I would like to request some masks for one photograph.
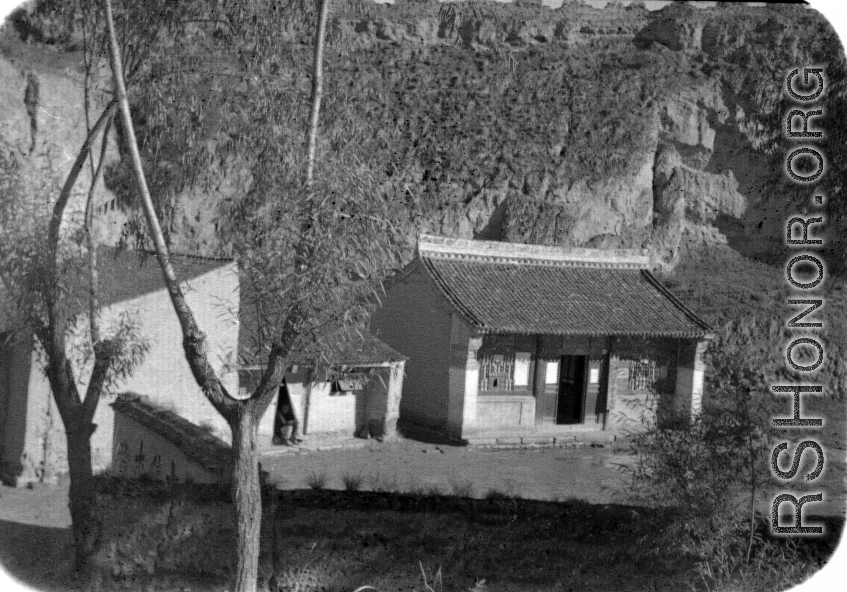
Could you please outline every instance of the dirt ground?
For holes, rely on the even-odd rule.
[[[621,483],[621,475],[614,465],[625,458],[606,448],[515,450],[485,450],[404,440],[390,443],[369,442],[362,448],[311,452],[302,454],[270,454],[263,457],[262,466],[281,489],[305,489],[316,478],[323,481],[326,489],[344,489],[344,479],[358,478],[361,489],[395,491],[457,494],[481,498],[492,492],[533,499],[551,500],[575,498],[596,503],[610,503]],[[43,589],[67,589],[66,585],[54,586],[70,568],[70,518],[67,506],[67,482],[54,486],[36,486],[32,489],[0,487],[0,562],[6,570]]]
[[[61,483],[57,486],[53,485],[36,486],[32,489],[0,486],[0,576],[0,589],[5,590],[9,589],[2,570],[40,590],[67,590],[66,575],[71,572],[73,555],[68,504],[68,483]]]
[[[484,497],[492,491],[522,498],[554,501],[573,498],[596,503],[620,502],[623,479],[617,465],[628,462],[628,455],[608,448],[591,448],[487,449],[423,443],[411,440],[382,444],[373,442],[360,449],[319,451],[302,454],[269,453],[262,457],[262,468],[269,472],[269,478],[283,489],[299,489],[309,487],[314,480],[323,480],[326,489],[344,489],[344,480],[359,479],[362,490],[379,490],[409,492],[422,491],[449,494],[460,493],[467,497]]]

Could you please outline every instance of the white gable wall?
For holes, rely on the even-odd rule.
[[[150,349],[141,366],[117,389],[146,395],[155,403],[171,409],[195,424],[210,426],[214,434],[228,442],[232,441],[228,425],[207,400],[195,382],[184,356],[181,330],[166,289],[161,290],[106,307],[101,314],[101,326],[106,332],[125,311],[138,321],[140,333],[149,341]],[[22,424],[24,435],[18,446],[4,446],[3,461],[8,465],[18,459],[24,470],[18,478],[19,484],[37,480],[55,481],[56,476],[67,471],[66,448],[64,427],[53,402],[50,387],[37,354],[33,351],[26,391],[12,396],[22,399],[17,402],[16,421]],[[210,361],[230,392],[237,393],[238,379],[234,371],[238,340],[237,312],[239,303],[239,289],[237,269],[233,262],[183,283],[186,297],[200,327],[207,334]],[[107,397],[100,401],[93,421],[99,426],[92,437],[92,462],[96,471],[107,469],[111,463],[114,428],[114,411],[109,404],[113,398]],[[84,395],[91,364],[80,374],[87,379],[77,386]]]

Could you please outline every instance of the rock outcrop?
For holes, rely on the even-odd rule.
[[[101,92],[90,97],[89,124],[86,120],[83,80],[78,53],[60,51],[49,46],[25,43],[6,26],[0,33],[0,102],[3,106],[3,117],[0,123],[0,147],[13,153],[31,196],[49,208],[59,191],[87,135],[87,124],[92,125],[101,112],[104,102]],[[99,240],[113,245],[119,238],[125,216],[115,207],[114,194],[105,188],[101,182],[97,186],[95,201],[102,214],[97,218]],[[67,211],[67,227],[81,222],[92,171],[85,165],[74,189]],[[107,153],[107,162],[116,163],[120,159],[115,136],[111,133]]]
[[[648,248],[658,268],[672,268],[681,250],[707,243],[726,243],[750,254],[778,254],[778,225],[798,196],[777,203],[770,195],[781,182],[772,165],[779,154],[782,69],[813,57],[820,63],[844,57],[820,54],[821,41],[786,29],[788,19],[810,30],[825,26],[816,12],[790,8],[719,7],[699,10],[678,3],[653,13],[640,6],[610,5],[602,11],[570,0],[554,11],[531,1],[508,5],[460,2],[449,9],[430,2],[399,2],[395,6],[369,5],[334,15],[334,30],[347,44],[347,54],[328,56],[328,83],[353,94],[348,115],[370,125],[396,128],[394,144],[371,152],[385,160],[369,163],[375,172],[389,166],[404,172],[390,184],[416,200],[421,215],[407,224],[410,237],[421,230],[454,236],[605,247]],[[0,138],[19,152],[33,178],[58,183],[86,133],[78,54],[49,45],[50,28],[40,32],[36,19],[23,16],[17,27],[5,26],[0,59],[0,92],[7,111]],[[215,254],[227,250],[217,239],[220,205],[245,193],[251,176],[243,171],[179,192],[169,230],[176,250]],[[126,221],[120,182],[98,190],[102,241],[116,241]],[[292,102],[308,95],[308,76],[289,67],[278,75],[291,83]],[[295,50],[308,55],[308,35],[291,30]],[[114,140],[108,158],[119,161]],[[365,88],[380,88],[377,98]]]

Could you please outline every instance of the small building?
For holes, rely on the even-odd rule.
[[[138,425],[137,418],[159,416],[155,413],[144,416],[140,408],[162,409],[194,425],[225,444],[231,443],[230,427],[198,387],[184,355],[182,334],[155,256],[104,248],[99,256],[101,324],[105,332],[122,317],[131,318],[150,347],[142,363],[119,388],[143,395],[143,399],[113,407],[109,398],[101,400],[93,419],[97,427],[92,437],[92,465],[96,472],[113,467],[113,456],[122,440],[135,441],[148,425]],[[389,437],[395,432],[402,386],[405,358],[382,342],[367,333],[327,346],[320,357],[332,363],[320,367],[300,352],[280,391],[290,402],[305,434],[340,433]],[[35,338],[11,335],[10,307],[0,291],[0,480],[7,485],[20,485],[35,481],[53,481],[67,470],[66,439]],[[198,325],[207,334],[209,361],[229,392],[245,394],[253,389],[260,362],[245,366],[239,362],[250,356],[244,328],[243,288],[237,264],[233,260],[172,254],[172,261]],[[260,443],[271,444],[279,398],[278,394],[260,422]],[[80,331],[69,339],[69,350],[78,350],[87,325],[82,316],[79,320]],[[116,410],[123,410],[126,421],[116,421]],[[83,394],[88,383],[78,385]],[[89,368],[79,374],[87,378]]]
[[[345,338],[329,335],[320,353],[320,361],[304,352],[294,353],[292,364],[277,394],[260,422],[258,432],[260,446],[271,445],[279,429],[279,410],[287,403],[297,422],[300,435],[307,437],[328,435],[370,437],[381,439],[393,437],[396,433],[404,376],[406,358],[367,332]],[[241,345],[242,359],[239,372],[240,389],[245,396],[256,387],[263,371],[261,356],[250,356],[249,352],[256,350],[248,343],[247,332],[242,321]]]
[[[636,251],[566,248],[420,236],[414,261],[388,283],[382,305],[371,318],[371,332],[408,357],[400,417],[401,429],[426,429],[471,442],[520,437],[530,441],[592,433],[604,440],[638,427],[643,417],[654,417],[657,407],[688,417],[700,409],[703,386],[703,359],[709,327],[670,293],[648,270],[649,258]]]

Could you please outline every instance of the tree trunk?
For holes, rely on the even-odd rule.
[[[258,454],[256,448],[256,432],[258,420],[254,404],[246,402],[241,405],[231,423],[233,455],[233,495],[235,503],[238,543],[236,565],[233,581],[233,592],[256,592],[260,546],[260,534],[262,511],[258,464]]]
[[[75,551],[75,569],[84,582],[96,589],[98,575],[95,562],[95,556],[100,547],[102,536],[102,524],[97,509],[95,488],[92,469],[90,437],[94,430],[92,424],[85,425],[65,425],[70,479],[69,502]],[[68,423],[82,424],[81,420]]]

